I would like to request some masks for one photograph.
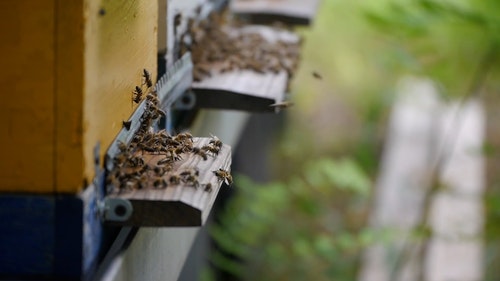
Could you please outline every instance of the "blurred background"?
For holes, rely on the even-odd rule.
[[[304,37],[301,62],[290,88],[290,98],[296,105],[279,116],[255,115],[249,125],[255,130],[269,130],[271,137],[261,142],[251,139],[251,128],[236,153],[234,175],[236,188],[209,230],[216,246],[210,257],[212,267],[204,270],[201,279],[209,280],[500,280],[500,204],[498,146],[500,142],[497,107],[500,86],[498,56],[500,37],[500,2],[496,0],[398,0],[361,1],[323,0],[312,26],[296,30]],[[245,149],[245,140],[262,145],[267,166],[239,167],[237,158],[252,157],[255,151]]]

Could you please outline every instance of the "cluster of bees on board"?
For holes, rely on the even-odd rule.
[[[113,158],[112,170],[108,172],[106,183],[108,187],[108,192],[121,192],[152,187],[158,189],[181,185],[196,188],[201,188],[208,193],[212,191],[212,183],[200,183],[198,179],[199,170],[194,167],[187,168],[180,170],[175,168],[175,164],[191,153],[205,162],[210,157],[217,157],[223,146],[222,141],[215,136],[211,137],[207,144],[200,147],[196,146],[190,133],[180,133],[176,135],[170,135],[164,130],[154,131],[153,126],[155,121],[166,114],[160,107],[160,103],[149,72],[144,69],[142,75],[142,84],[135,87],[132,93],[132,102],[138,104],[145,99],[145,109],[140,119],[140,126],[134,134],[129,144],[118,142],[118,152]],[[221,168],[212,172],[220,182],[224,182],[228,185],[232,185],[232,177],[228,171]],[[128,131],[131,125],[130,121],[122,123]]]
[[[238,70],[252,70],[258,73],[277,73],[283,70],[291,77],[298,64],[301,42],[292,43],[279,40],[271,42],[256,32],[241,32],[237,29],[243,25],[235,20],[231,22],[226,21],[226,14],[211,13],[207,18],[199,21],[192,18],[188,18],[187,31],[180,37],[180,53],[181,57],[185,52],[191,52],[193,63],[193,81],[200,81],[211,76],[213,72],[223,73]],[[176,22],[180,22],[180,15],[176,15]]]

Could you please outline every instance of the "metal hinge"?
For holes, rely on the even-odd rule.
[[[103,221],[116,222],[122,222],[128,220],[131,216],[133,212],[133,207],[130,201],[125,199],[115,198],[105,198],[97,203],[97,208],[99,216],[101,217]]]

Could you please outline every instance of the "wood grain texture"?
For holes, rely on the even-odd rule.
[[[279,20],[289,23],[304,24],[310,24],[316,13],[319,5],[320,0],[306,0],[308,1],[300,0],[235,0],[231,2],[231,11],[237,14],[251,16],[267,16],[268,21]],[[256,17],[256,21],[260,21],[265,18],[261,17]]]
[[[191,87],[196,96],[196,107],[201,108],[226,109],[253,111],[274,111],[274,108],[270,107],[271,104],[283,101],[288,81],[288,75],[283,71],[277,74],[271,73],[260,74],[250,70],[236,70],[230,72],[213,74],[213,75],[199,82],[194,82]]]
[[[102,2],[89,0],[86,4],[85,57],[85,76],[83,115],[83,175],[89,182],[93,176],[93,149],[97,142],[100,142],[102,147],[108,147],[122,127],[122,120],[127,120],[133,111],[131,92],[135,85],[140,85],[142,69],[146,67],[153,75],[153,79],[156,80],[158,6],[158,1],[140,1],[116,0]],[[104,14],[100,13],[101,8]]]
[[[42,190],[49,191],[54,191],[54,98],[55,81],[54,77],[55,65],[54,35],[55,21],[55,0],[6,0],[0,2],[0,32],[2,39],[0,46],[0,83],[4,97],[0,114],[0,145],[3,149],[2,158],[0,162],[0,191],[15,191],[30,192]]]
[[[200,156],[192,154],[187,155],[181,154],[183,159],[175,163],[174,172],[169,172],[164,175],[165,181],[169,179],[171,175],[178,174],[183,171],[190,170],[199,170],[198,182],[201,184],[197,187],[191,185],[183,184],[174,185],[169,183],[169,187],[161,189],[154,188],[151,180],[146,188],[138,190],[118,192],[113,193],[108,196],[111,198],[120,198],[130,200],[134,210],[131,218],[127,221],[113,224],[140,226],[200,226],[206,221],[222,183],[212,172],[219,169],[229,170],[231,163],[231,148],[224,144],[217,157],[208,156],[207,160],[203,160]],[[194,145],[198,147],[208,145],[210,138],[194,138]],[[164,157],[158,155],[151,155],[146,161],[152,165]],[[210,183],[212,187],[211,191],[204,190],[204,184]]]

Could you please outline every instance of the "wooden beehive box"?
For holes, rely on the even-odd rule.
[[[158,1],[139,1],[117,0],[102,1],[84,0],[67,1],[45,0],[0,0],[0,24],[2,31],[0,82],[5,93],[3,108],[0,112],[0,145],[4,150],[0,168],[0,192],[76,193],[92,180],[94,173],[93,148],[97,143],[106,148],[121,128],[122,120],[126,120],[134,110],[131,101],[131,89],[140,82],[142,68],[148,69],[156,79]]]

